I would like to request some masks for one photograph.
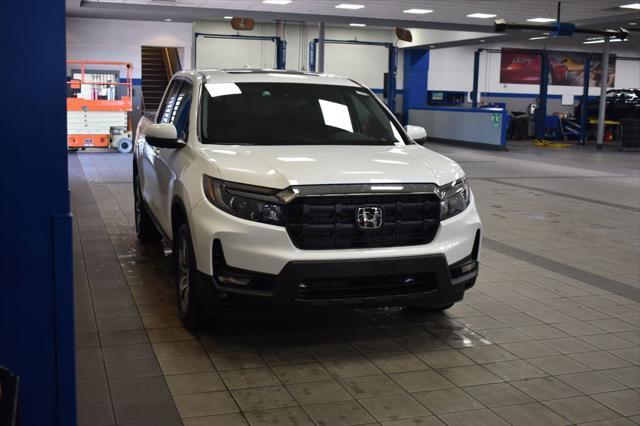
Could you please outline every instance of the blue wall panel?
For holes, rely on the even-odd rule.
[[[428,83],[429,57],[429,49],[404,49],[404,56],[403,98],[403,116],[406,122],[408,115],[408,110],[412,108],[420,108],[426,106]]]
[[[65,2],[61,0],[42,0],[38,1],[0,1],[0,41],[3,65],[0,69],[3,101],[0,105],[3,126],[0,135],[2,179],[0,185],[0,220],[3,226],[0,235],[0,364],[20,375],[21,384],[20,393],[23,426],[75,426],[75,392],[73,330],[72,244],[67,171],[65,93]]]

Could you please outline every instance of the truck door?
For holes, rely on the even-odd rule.
[[[158,201],[161,206],[158,218],[165,229],[171,230],[171,207],[172,201],[171,196],[174,183],[184,164],[186,158],[185,153],[180,151],[189,149],[185,147],[180,149],[160,149],[158,154],[155,159],[155,167],[159,189],[159,197]],[[167,120],[176,127],[178,139],[186,144],[189,138],[189,115],[191,107],[192,95],[192,83],[184,79],[176,97],[171,115]]]
[[[162,196],[160,194],[168,189],[159,186],[158,175],[156,168],[157,161],[156,160],[162,149],[154,147],[147,143],[144,143],[143,148],[142,174],[141,178],[142,192],[143,196],[153,215],[160,223],[165,232],[170,232],[162,218],[165,214],[162,210],[163,207],[161,203]],[[174,79],[170,84],[166,94],[158,110],[156,117],[156,123],[169,123],[172,116],[180,88],[184,80]]]

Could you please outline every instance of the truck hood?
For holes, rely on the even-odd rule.
[[[441,186],[465,175],[458,164],[446,157],[418,145],[394,146],[324,146],[303,145],[283,146],[253,146],[215,145],[200,148],[203,155],[219,173],[210,173],[228,181],[281,189],[294,185],[376,183],[435,183]]]

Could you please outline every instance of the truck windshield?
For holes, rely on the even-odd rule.
[[[293,145],[405,145],[402,133],[389,114],[367,90],[355,87],[312,84],[278,83],[206,83],[203,97],[201,139],[204,144]]]

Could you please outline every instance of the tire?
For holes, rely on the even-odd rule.
[[[148,213],[145,205],[142,201],[142,197],[140,183],[139,175],[135,173],[134,180],[134,204],[136,235],[139,241],[144,245],[158,242],[162,239],[160,234]]]
[[[126,154],[131,152],[133,148],[133,144],[131,139],[126,137],[118,140],[117,144],[117,148],[120,153]]]
[[[177,299],[179,310],[179,316],[184,326],[191,330],[195,330],[201,327],[204,322],[204,316],[195,291],[196,271],[195,256],[189,228],[187,223],[184,222],[178,226],[177,231],[174,237],[174,245],[173,250],[176,275],[176,283]]]

